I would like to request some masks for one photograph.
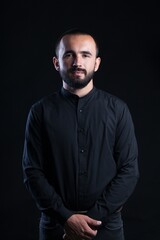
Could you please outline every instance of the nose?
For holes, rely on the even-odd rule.
[[[73,62],[73,66],[82,66],[81,59],[81,57],[79,56],[75,56]]]

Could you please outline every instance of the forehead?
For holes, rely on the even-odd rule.
[[[66,51],[71,50],[76,52],[79,51],[88,51],[92,53],[96,53],[96,44],[93,38],[89,35],[74,34],[72,35],[66,35],[61,39],[60,44],[59,46],[62,51]]]

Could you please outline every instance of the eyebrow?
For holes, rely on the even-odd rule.
[[[92,56],[92,53],[88,51],[80,51],[81,54],[86,54]],[[76,53],[72,50],[68,50],[63,54],[72,53]]]

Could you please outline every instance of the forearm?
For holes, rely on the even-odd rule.
[[[57,193],[54,188],[54,187],[50,185],[44,175],[38,170],[31,170],[27,169],[29,170],[24,170],[25,172],[25,185],[35,201],[37,206],[41,212],[44,212],[48,214],[54,214],[60,222],[64,223],[73,213],[65,207],[61,198]]]
[[[106,221],[107,217],[111,214],[117,211],[122,208],[122,207],[126,202],[133,192],[136,186],[137,182],[139,178],[139,175],[137,163],[137,159],[133,159],[128,165],[124,166],[120,169],[115,177],[111,182],[104,190],[99,199],[98,198],[94,205],[87,213],[87,215],[94,218],[96,217],[100,220],[102,221]]]

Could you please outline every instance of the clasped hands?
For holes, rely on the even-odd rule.
[[[100,227],[101,223],[101,221],[98,221],[87,216],[82,214],[74,214],[66,221],[65,226],[65,233],[63,237],[64,240],[90,240],[94,238],[97,234],[98,228]]]

